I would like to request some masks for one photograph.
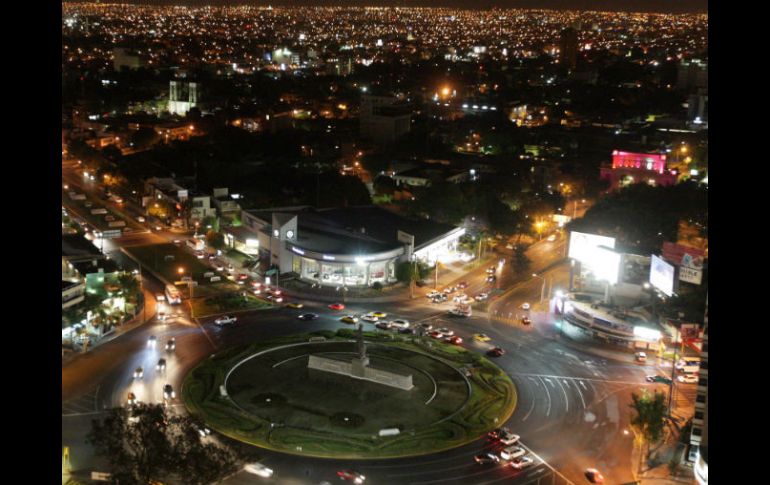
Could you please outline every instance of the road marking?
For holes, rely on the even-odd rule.
[[[586,390],[588,390],[586,386],[585,387],[585,383],[581,380],[579,381],[578,381],[582,387]]]
[[[559,383],[559,386],[563,392],[565,399],[566,411],[564,412],[568,413],[569,411],[569,403],[567,394],[565,389],[562,385],[561,382],[557,380],[557,383]],[[568,383],[568,381],[564,380],[565,383]]]
[[[489,473],[494,470],[494,466],[493,468],[488,468],[479,472],[466,475],[458,476],[453,477],[453,480],[463,479]],[[436,483],[444,483],[448,480],[445,478],[440,479],[418,482],[409,482],[413,485],[418,485]],[[463,468],[467,468],[469,466],[464,464]],[[435,470],[430,472],[435,473]]]
[[[569,479],[547,463],[546,461],[532,450],[525,445],[523,443],[519,442],[520,445],[530,453],[542,462],[543,466],[544,465],[560,477],[569,485],[576,485],[571,481]]]
[[[101,414],[105,411],[90,411],[92,412],[72,413],[62,414],[62,417],[76,417],[81,416],[96,415]]]
[[[580,381],[572,381],[577,389],[578,392],[582,403],[583,409],[587,408],[586,407],[585,401],[583,397],[582,392],[578,385],[578,382],[583,383]]]
[[[555,388],[555,386],[551,380],[550,378],[546,377],[545,379],[550,385],[551,383],[552,388]]]
[[[597,379],[580,376],[568,376],[546,375],[542,374],[520,373],[512,373],[513,375],[528,376],[541,377],[547,380],[550,378],[557,379],[582,379],[588,381],[589,383],[592,381],[606,383],[610,383],[628,385],[645,385],[649,386],[655,383],[650,383],[635,381],[624,381],[604,379]]]
[[[212,346],[216,351],[218,348],[218,346],[212,339],[208,334],[208,333],[197,317],[193,317],[195,318],[192,318],[202,331],[204,335],[209,341],[212,345]]]
[[[547,418],[548,417],[550,416],[551,404],[551,400],[550,393],[545,385],[545,383],[543,383],[543,386],[546,392],[548,399],[548,406],[546,414]]]

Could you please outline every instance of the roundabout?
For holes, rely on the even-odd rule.
[[[312,359],[321,359],[333,366],[344,366],[355,360],[360,348],[353,331],[344,329],[336,332],[326,331],[304,334],[229,348],[203,361],[186,376],[182,389],[182,397],[188,409],[203,418],[209,426],[230,437],[266,449],[305,456],[354,459],[391,458],[428,454],[461,446],[477,439],[508,420],[516,406],[516,390],[511,380],[502,370],[480,355],[455,346],[421,338],[364,332],[367,372],[393,376],[409,376],[410,387],[403,389],[370,379],[321,370],[308,365]]]

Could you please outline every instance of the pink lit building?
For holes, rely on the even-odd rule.
[[[610,181],[610,191],[614,191],[625,186],[636,183],[647,183],[654,186],[664,186],[676,184],[678,178],[676,170],[666,170],[666,155],[660,154],[626,152],[615,150],[612,153],[612,165],[601,168],[600,179]]]

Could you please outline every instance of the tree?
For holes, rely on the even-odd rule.
[[[229,447],[202,442],[197,430],[203,425],[196,418],[168,413],[163,405],[139,404],[130,409],[122,408],[109,409],[104,420],[94,420],[86,440],[95,447],[97,455],[107,457],[114,482],[123,485],[142,485],[155,481],[167,481],[174,478],[182,478],[184,483],[192,485],[201,485],[214,482],[236,471],[238,461],[243,458]]]
[[[526,254],[526,248],[521,245],[517,245],[514,250],[512,265],[513,265],[513,269],[516,274],[526,274],[529,270],[531,266],[531,261]]]
[[[640,447],[648,446],[659,441],[663,434],[667,410],[664,393],[656,391],[652,396],[645,391],[640,395],[632,393],[632,402],[629,406],[633,408],[636,414],[631,418],[631,425],[635,430],[640,443]]]
[[[134,275],[130,273],[124,272],[118,276],[118,282],[121,287],[122,294],[126,296],[127,300],[129,300],[133,302],[137,301],[139,290],[140,292],[140,287],[139,283]]]
[[[206,240],[208,245],[217,249],[222,249],[225,245],[224,234],[217,232],[212,229],[206,233]]]

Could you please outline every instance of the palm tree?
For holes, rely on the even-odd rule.
[[[632,393],[632,402],[629,406],[633,408],[636,414],[631,420],[631,424],[640,447],[640,460],[646,444],[647,450],[646,456],[649,460],[649,445],[658,442],[663,434],[664,427],[667,408],[666,407],[665,394],[657,391],[651,396],[645,391],[640,395]]]

